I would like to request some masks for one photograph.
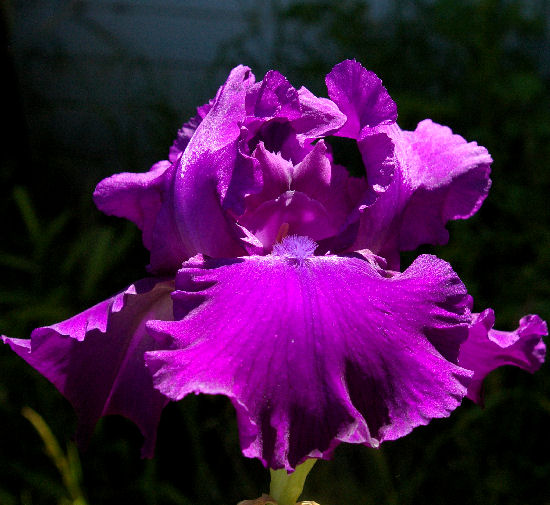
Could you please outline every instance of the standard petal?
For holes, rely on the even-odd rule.
[[[382,124],[390,124],[395,122],[397,118],[397,110],[396,105],[389,95],[382,82],[374,73],[367,70],[359,63],[353,60],[345,60],[335,66],[326,77],[326,81],[329,97],[347,117],[346,123],[336,134],[343,137],[358,139],[362,137],[365,131]]]
[[[228,217],[222,206],[223,201],[230,186],[235,165],[239,160],[239,141],[240,128],[245,116],[245,96],[247,89],[254,83],[254,77],[247,67],[240,66],[232,70],[225,84],[220,90],[211,109],[198,127],[178,162],[171,192],[163,203],[160,215],[165,221],[164,229],[157,237],[160,249],[163,240],[176,238],[180,251],[180,262],[199,252],[213,256],[230,257],[243,254],[244,250],[238,243],[235,225]],[[163,256],[159,254],[150,262],[162,264]],[[241,169],[253,171],[253,166],[244,161]],[[250,180],[254,182],[254,174],[250,172]],[[240,179],[245,178],[245,174],[240,173]],[[246,188],[239,189],[246,193]]]
[[[366,176],[369,191],[362,199],[362,204],[367,205],[371,205],[378,197],[380,193],[384,192],[391,183],[394,177],[394,173],[396,169],[396,163],[394,149],[394,145],[390,138],[384,133],[374,133],[374,132],[361,139],[358,143],[358,147],[361,154]]]
[[[536,315],[529,315],[522,318],[517,329],[510,332],[499,331],[493,329],[495,319],[493,309],[488,309],[483,312],[475,315],[470,329],[468,339],[461,345],[459,357],[459,364],[463,367],[474,371],[473,379],[468,389],[468,397],[477,403],[482,403],[482,381],[492,371],[504,365],[513,365],[532,373],[538,370],[544,362],[546,347],[541,337],[549,335],[546,322]]]
[[[144,352],[165,347],[167,341],[157,341],[147,334],[145,324],[150,319],[173,320],[171,294],[173,290],[173,281],[157,281],[153,279],[145,279],[135,283],[119,294],[63,322],[34,330],[30,339],[15,339],[3,336],[2,340],[27,362],[54,384],[73,406],[78,416],[77,440],[82,444],[86,445],[99,418],[106,415],[115,414],[123,415],[137,424],[145,439],[141,454],[145,457],[152,457],[155,443],[157,426],[163,408],[169,400],[153,388],[152,379],[144,365]]]
[[[297,91],[288,81],[283,75],[276,71],[271,70],[266,73],[264,78],[261,82],[257,83],[248,90],[246,97],[246,111],[248,116],[252,116],[258,118],[269,119],[277,117],[282,117],[291,120],[300,117],[300,104]]]
[[[159,391],[176,401],[191,393],[223,394],[230,398],[237,411],[242,450],[246,456],[259,458],[268,467],[292,469],[307,457],[327,457],[339,442],[349,442],[377,446],[381,441],[396,439],[436,417],[448,416],[465,395],[471,373],[445,358],[456,353],[467,335],[470,315],[466,302],[465,288],[447,263],[431,256],[421,256],[404,273],[395,275],[382,271],[364,257],[310,256],[316,244],[303,237],[289,237],[269,255],[222,260],[193,258],[178,274],[174,305],[179,322],[151,321],[148,326],[154,334],[173,337],[176,350],[147,352],[146,359]]]
[[[337,234],[339,230],[339,223],[334,222],[334,216],[330,215],[326,207],[318,201],[299,191],[287,191],[275,199],[264,202],[252,211],[246,213],[239,219],[239,223],[251,232],[263,245],[265,252],[270,252],[272,247],[280,238],[279,233],[282,226],[286,228],[286,234],[297,234],[310,236],[317,240],[323,239]]]
[[[420,123],[414,132],[402,131],[396,124],[382,129],[394,143],[396,168],[390,184],[373,204],[364,209],[357,238],[352,248],[368,248],[388,259],[392,268],[399,269],[399,252],[414,249],[423,244],[443,245],[449,240],[446,225],[449,220],[468,218],[478,210],[488,193],[491,183],[489,179],[491,158],[486,149],[455,134],[447,127],[425,120]],[[367,145],[359,142],[360,150]]]
[[[99,183],[94,194],[94,199],[98,207],[106,213],[130,219],[143,230],[143,243],[151,252],[150,271],[156,274],[162,273],[173,274],[185,260],[199,252],[214,256],[231,257],[246,253],[240,242],[241,231],[225,210],[233,205],[238,206],[246,194],[257,186],[254,162],[239,152],[240,129],[245,117],[245,97],[247,89],[254,84],[254,76],[247,67],[239,66],[232,70],[227,80],[210,103],[199,108],[197,116],[182,128],[170,154],[175,163],[168,161],[158,162],[149,172],[142,174],[117,174]]]
[[[469,143],[462,137],[453,133],[449,128],[435,123],[430,120],[426,120],[419,123],[414,132],[403,132],[403,136],[393,137],[395,143],[403,142],[401,153],[406,153],[399,162],[404,165],[412,193],[403,212],[400,242],[403,250],[412,250],[424,243],[443,244],[448,241],[448,233],[444,226],[450,220],[469,218],[478,210],[487,196],[491,183],[489,176],[492,159],[486,149],[474,142]]]
[[[292,122],[293,128],[298,133],[298,137],[302,139],[308,139],[317,138],[331,134],[341,128],[346,121],[346,117],[338,108],[335,103],[328,99],[316,96],[305,87],[301,87],[298,92],[300,103],[301,116]]]
[[[239,231],[223,209],[222,204],[230,184],[234,166],[239,161],[243,161],[241,169],[251,168],[249,164],[239,158],[238,141],[240,125],[244,117],[244,97],[246,89],[253,83],[254,78],[248,68],[240,66],[232,71],[225,84],[220,89],[210,107],[203,110],[206,114],[196,129],[184,151],[167,173],[165,178],[160,206],[150,233],[151,272],[175,272],[185,260],[199,252],[216,256],[233,256],[243,254],[244,250],[239,243]],[[246,174],[240,173],[240,180],[244,179]]]
[[[169,150],[169,161],[172,163],[176,162],[180,155],[185,149],[198,126],[210,110],[214,102],[214,98],[208,103],[197,108],[197,114],[186,122],[177,132],[177,136]]]

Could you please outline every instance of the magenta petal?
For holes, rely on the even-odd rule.
[[[331,165],[324,142],[320,139],[302,161],[295,165],[278,154],[270,152],[260,143],[254,153],[254,158],[258,163],[262,176],[262,187],[260,192],[246,196],[246,212],[238,218],[239,224],[245,227],[261,241],[268,252],[278,236],[282,225],[288,228],[287,233],[308,236],[316,240],[322,240],[331,236],[339,236],[349,225],[348,218],[357,205],[350,190],[349,185],[357,186],[356,181],[351,179],[346,169],[337,165]]]
[[[239,223],[251,232],[263,245],[264,251],[269,252],[277,240],[282,226],[288,226],[287,232],[291,234],[297,234],[309,236],[319,240],[334,235],[338,232],[337,223],[333,223],[333,218],[322,203],[298,191],[287,191],[274,200],[264,202],[251,212],[247,212],[239,219]]]
[[[292,189],[304,192],[310,196],[319,200],[326,200],[331,181],[332,169],[329,158],[326,156],[327,150],[324,142],[321,140],[315,144],[312,150],[300,163],[295,166],[292,176]]]
[[[190,393],[224,394],[230,398],[237,411],[242,450],[246,456],[259,458],[268,467],[292,469],[307,457],[327,457],[339,442],[348,442],[376,446],[382,441],[396,439],[436,417],[448,416],[465,395],[471,373],[444,358],[457,353],[462,341],[466,338],[470,319],[465,288],[447,263],[432,256],[421,256],[403,273],[394,275],[381,271],[363,257],[310,256],[316,244],[303,237],[289,237],[268,256],[256,256],[225,260],[192,259],[178,274],[173,306],[181,320],[174,322],[152,321],[148,325],[153,334],[173,336],[176,350],[147,352],[146,361],[153,374],[156,388],[175,401]]]
[[[172,163],[176,162],[180,155],[185,149],[198,126],[207,114],[211,108],[214,100],[210,100],[212,101],[197,108],[197,114],[186,122],[177,132],[177,136],[169,150],[169,161]]]
[[[271,200],[276,198],[283,193],[291,189],[293,170],[293,164],[279,155],[267,150],[262,142],[260,142],[253,153],[253,157],[257,162],[260,168],[261,176],[261,190],[256,194],[249,195],[246,199],[247,208],[251,210],[267,200]]]
[[[365,208],[361,216],[360,227],[353,249],[367,248],[387,258],[392,268],[399,268],[399,251],[412,250],[423,244],[441,245],[448,241],[447,221],[455,219],[465,219],[477,211],[486,197],[491,183],[489,178],[491,158],[486,149],[455,134],[447,127],[425,120],[420,123],[414,132],[403,131],[396,125],[383,128],[394,144],[396,168],[390,183],[373,204]],[[370,158],[375,159],[376,151],[371,150]],[[378,135],[365,136],[366,142]],[[359,147],[365,148],[367,144],[359,141]],[[388,164],[388,170],[381,172],[389,175],[391,168]]]
[[[364,166],[369,190],[363,198],[361,204],[370,205],[378,196],[378,194],[385,191],[392,181],[396,167],[394,145],[390,138],[384,133],[373,133],[362,138],[358,143],[358,147],[361,154]]]
[[[276,71],[270,70],[266,74],[263,80],[251,87],[246,96],[246,109],[247,115],[268,119],[276,117],[283,117],[291,120],[300,117],[300,104],[297,91],[288,81],[283,75]]]
[[[240,158],[238,143],[241,124],[245,116],[244,100],[247,89],[252,85],[254,79],[248,67],[239,66],[232,70],[224,86],[220,89],[211,109],[197,128],[187,147],[177,162],[173,181],[163,201],[156,228],[153,235],[154,245],[151,256],[151,264],[154,271],[168,270],[198,252],[216,256],[230,257],[243,254],[244,250],[239,244],[236,226],[225,213],[222,204],[230,185],[235,163],[242,161],[242,168],[253,170],[253,165]],[[249,174],[252,181],[254,176]]]
[[[136,224],[143,231],[143,244],[150,250],[152,246],[152,236],[157,216],[161,207],[162,195],[166,183],[166,179],[170,179],[170,171],[171,163],[167,161],[161,161],[155,164],[147,173],[126,173],[116,174],[101,181],[97,186],[93,195],[96,206],[104,213],[128,219]]]
[[[240,241],[241,231],[227,214],[225,207],[239,206],[239,198],[257,184],[254,163],[240,153],[239,144],[240,129],[245,117],[245,94],[253,84],[255,78],[247,67],[239,66],[234,69],[211,103],[197,110],[200,117],[205,114],[201,121],[197,120],[193,122],[194,132],[183,133],[183,151],[174,164],[167,161],[156,164],[151,171],[145,174],[119,174],[102,181],[96,189],[94,196],[97,206],[106,213],[129,218],[142,228],[144,243],[151,253],[150,270],[155,273],[175,272],[185,260],[199,252],[215,256],[227,257],[238,256],[245,253]],[[225,200],[230,189],[230,196]]]
[[[447,127],[425,120],[418,124],[415,132],[407,132],[391,137],[397,145],[398,159],[405,172],[406,182],[412,192],[403,212],[400,239],[401,250],[412,250],[424,243],[443,244],[448,241],[448,233],[444,226],[450,220],[467,218],[477,212],[487,195],[491,184],[489,177],[492,159],[486,149],[455,134]]]
[[[359,63],[353,60],[345,60],[335,66],[326,77],[326,81],[329,97],[347,117],[347,121],[336,135],[357,139],[363,136],[362,131],[381,125],[394,123],[397,118],[397,106],[383,86],[381,81],[374,73],[367,70]]]
[[[342,127],[346,121],[346,117],[331,100],[321,97],[317,97],[306,88],[302,86],[298,91],[300,103],[301,116],[292,122],[293,128],[297,132],[300,139],[307,139],[318,138],[322,136],[331,134]]]
[[[157,427],[161,413],[168,400],[153,388],[152,379],[144,365],[143,353],[167,345],[165,340],[156,341],[146,331],[145,323],[150,319],[173,320],[171,294],[174,281],[157,281],[153,279],[144,279],[130,286],[126,290],[63,322],[33,330],[30,339],[16,339],[3,336],[2,340],[27,362],[54,384],[73,406],[78,416],[78,426],[77,439],[81,444],[86,445],[99,418],[106,415],[115,414],[123,415],[137,424],[145,439],[142,451],[143,457],[152,457],[155,443]]]
[[[544,362],[546,347],[541,337],[548,335],[547,324],[538,315],[529,315],[522,318],[517,329],[510,332],[494,330],[494,313],[490,308],[481,313],[474,315],[474,319],[470,329],[468,340],[460,347],[459,364],[463,367],[474,371],[473,379],[468,389],[468,397],[477,403],[482,403],[482,381],[492,371],[501,366],[508,365],[516,366],[531,373],[537,371]]]

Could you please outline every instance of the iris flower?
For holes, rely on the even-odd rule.
[[[260,459],[266,467],[291,471],[308,458],[328,458],[341,441],[378,447],[380,443],[402,437],[416,427],[450,414],[466,396],[480,403],[482,380],[493,369],[510,363],[533,373],[544,362],[546,323],[534,314],[522,318],[516,331],[495,331],[493,310],[473,313],[473,301],[450,264],[432,255],[420,255],[402,272],[399,252],[413,250],[422,244],[444,244],[448,241],[447,221],[472,217],[489,193],[491,157],[486,149],[427,119],[413,131],[402,131],[396,123],[396,106],[377,76],[350,59],[335,66],[326,79],[328,98],[317,97],[305,88],[295,89],[279,72],[271,71],[258,83],[248,67],[235,67],[214,98],[180,129],[166,160],[158,162],[146,173],[121,173],[99,182],[93,197],[102,212],[132,220],[142,231],[144,245],[150,252],[149,276],[69,320],[33,331],[30,340],[2,337],[18,355],[50,380],[73,405],[79,418],[78,439],[86,444],[99,417],[118,413],[136,422],[144,436],[143,456],[153,455],[157,425],[164,405],[193,393],[227,395],[235,408],[243,455]],[[364,176],[352,177],[346,168],[339,165],[326,138],[333,136],[353,139],[362,158]]]

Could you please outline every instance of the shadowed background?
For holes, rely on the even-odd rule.
[[[550,319],[550,2],[546,0],[317,1],[187,0],[21,0],[2,3],[2,61],[4,133],[0,155],[0,208],[3,217],[0,245],[0,333],[25,338],[34,327],[58,322],[100,301],[144,275],[148,257],[135,226],[103,215],[93,207],[91,195],[97,181],[118,171],[144,171],[166,155],[177,130],[216,90],[234,64],[249,64],[259,80],[270,67],[279,70],[293,83],[325,97],[324,76],[336,62],[353,57],[380,76],[398,106],[400,126],[411,130],[426,116],[487,147],[494,158],[492,192],[478,214],[470,220],[450,223],[451,239],[447,246],[422,249],[449,260],[475,299],[475,309],[495,308],[498,329],[514,329],[520,316],[533,312]],[[510,368],[493,373],[486,382],[486,404],[484,410],[466,401],[449,419],[436,421],[377,451],[349,445],[339,447],[332,462],[319,462],[308,479],[304,496],[326,505],[369,504],[550,504],[550,374],[547,364],[534,376]],[[101,420],[88,451],[81,454],[83,488],[90,505],[139,504],[232,504],[268,490],[267,473],[258,462],[241,456],[232,406],[224,398],[200,396],[169,405],[162,417],[155,460],[139,459],[141,436],[133,424],[117,416]],[[41,414],[63,446],[69,441],[76,425],[72,409],[50,384],[4,346],[0,347],[0,505],[71,504],[57,469],[44,453],[42,441],[20,410],[27,405]],[[352,150],[340,153],[344,161],[359,162]],[[406,265],[417,253],[406,255]]]

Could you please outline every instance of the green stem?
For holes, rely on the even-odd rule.
[[[57,468],[61,476],[66,489],[70,496],[72,505],[86,505],[86,501],[80,486],[81,469],[77,449],[73,446],[69,446],[66,456],[54,435],[49,427],[42,417],[32,409],[28,407],[23,407],[22,414],[31,423],[42,439],[46,452]]]
[[[317,459],[309,459],[297,466],[294,472],[290,474],[283,469],[277,470],[270,470],[271,475],[270,496],[277,501],[278,505],[295,505],[303,489],[306,478]]]

